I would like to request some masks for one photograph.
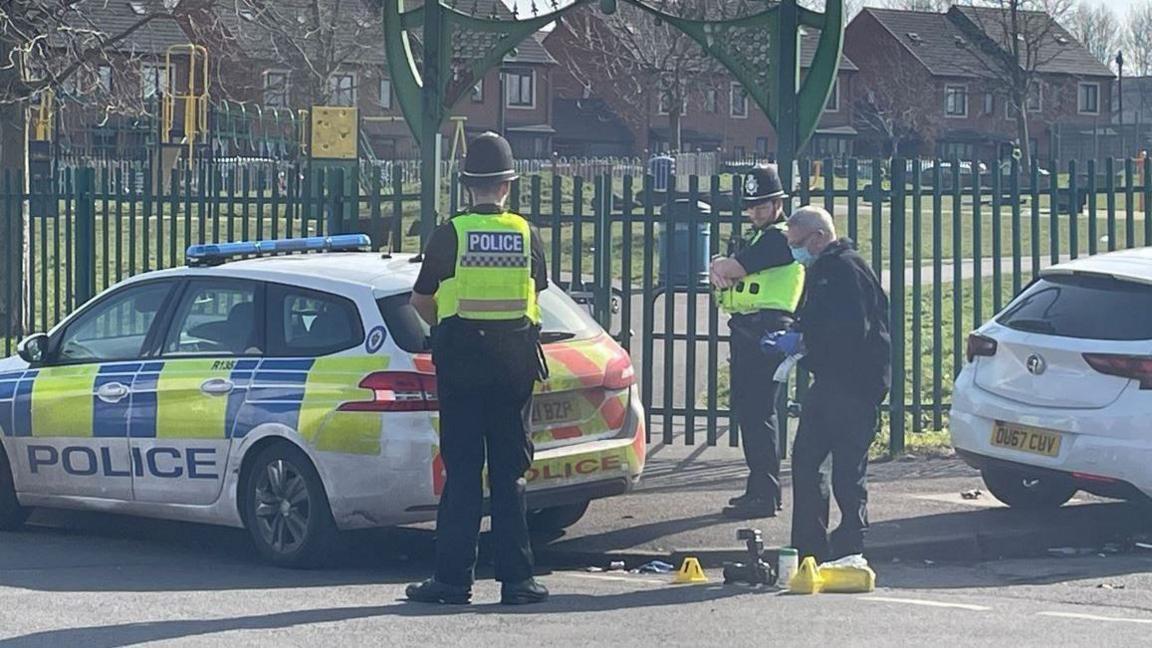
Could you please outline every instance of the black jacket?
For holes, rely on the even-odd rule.
[[[891,385],[891,343],[889,331],[889,307],[888,298],[876,275],[855,249],[854,243],[845,238],[831,244],[807,270],[804,301],[798,312],[798,320],[794,328],[803,332],[806,355],[800,364],[813,373],[817,381],[839,386],[878,404],[883,401]]]

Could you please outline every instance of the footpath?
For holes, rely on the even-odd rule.
[[[1082,493],[1058,511],[1025,511],[1006,507],[984,490],[978,473],[955,458],[911,458],[872,464],[869,473],[871,529],[866,541],[868,558],[873,561],[974,561],[1076,552],[1084,554],[1126,545],[1152,531],[1152,521],[1137,505],[1098,498]],[[790,469],[784,466],[785,508],[779,517],[744,521],[732,520],[719,514],[729,498],[742,493],[745,471],[740,450],[727,447],[703,448],[652,446],[642,485],[626,496],[593,502],[586,516],[562,535],[538,540],[537,551],[544,563],[568,567],[607,566],[611,561],[624,560],[629,568],[654,559],[678,564],[683,556],[697,556],[707,568],[745,556],[744,543],[736,539],[738,528],[759,528],[768,547],[789,545],[791,510]],[[833,527],[839,520],[835,501],[830,506]]]

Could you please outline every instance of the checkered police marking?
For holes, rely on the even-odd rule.
[[[528,263],[524,236],[518,232],[468,232],[465,251],[459,262],[462,267],[483,267],[516,268],[527,267]]]

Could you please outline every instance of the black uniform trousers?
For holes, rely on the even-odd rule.
[[[487,463],[495,575],[500,582],[518,582],[533,577],[533,557],[526,520],[525,473],[530,466],[534,450],[526,417],[538,368],[534,336],[487,335],[466,331],[474,344],[459,339],[446,351],[434,354],[437,367],[440,408],[440,451],[447,475],[437,514],[436,579],[446,584],[467,586],[473,584],[483,503],[484,468]],[[492,343],[491,338],[508,338]]]
[[[731,334],[730,351],[730,398],[735,417],[740,429],[740,441],[749,471],[745,494],[777,504],[783,503],[779,477],[781,463],[776,405],[778,385],[773,379],[782,359],[767,355],[760,349],[760,340],[764,333],[787,327],[787,320],[782,322],[778,317],[755,315],[751,316],[734,316],[730,321]]]
[[[878,410],[873,401],[851,390],[817,377],[804,397],[800,422],[794,443],[792,456],[793,502],[792,543],[801,556],[815,556],[819,562],[863,552],[864,535],[868,527],[867,500],[868,451],[876,433]],[[841,525],[828,537],[829,507],[829,458],[831,462],[831,488],[841,513]]]

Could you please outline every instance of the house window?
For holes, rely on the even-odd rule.
[[[352,73],[336,73],[330,77],[329,82],[330,97],[329,98],[330,105],[337,106],[354,107],[357,102],[357,92],[356,75]]]
[[[111,66],[105,65],[100,65],[97,71],[97,81],[100,88],[106,93],[111,93],[112,89],[112,70]]]
[[[732,83],[730,93],[731,116],[741,118],[746,118],[748,114],[748,100],[746,92],[740,83]]]
[[[1030,88],[1030,91],[1027,97],[1027,112],[1041,112],[1043,109],[1043,99],[1042,86],[1038,83],[1033,83]]]
[[[1098,83],[1080,83],[1078,91],[1078,99],[1079,113],[1096,115],[1100,113],[1100,109],[1099,92],[1100,88]]]
[[[170,71],[168,67],[163,65],[145,64],[141,67],[141,76],[142,92],[144,99],[152,99],[159,95],[166,96],[170,93],[171,83]]]
[[[391,80],[386,78],[381,78],[379,86],[379,104],[382,109],[386,111],[392,109],[392,87]]]
[[[658,115],[669,115],[672,101],[671,92],[661,92],[659,96],[658,107]],[[682,101],[682,106],[679,114],[682,116],[688,114],[688,104],[686,96]]]
[[[471,101],[474,103],[483,103],[484,99],[484,80],[480,78],[471,90]]]
[[[265,106],[272,107],[287,107],[289,104],[289,91],[290,75],[287,71],[270,70],[265,72],[264,77],[264,88],[263,93]]]
[[[968,102],[967,87],[962,85],[945,85],[945,114],[947,117],[960,118],[967,117],[968,113]]]
[[[705,91],[704,104],[704,108],[707,113],[718,113],[718,94],[716,88],[710,88]]]
[[[944,142],[939,145],[939,155],[942,160],[953,160],[970,161],[975,158],[975,145],[968,143],[948,142]]]
[[[530,109],[535,108],[535,72],[531,70],[514,71],[505,72],[506,96],[506,105],[511,108],[519,108]]]
[[[983,115],[992,115],[995,110],[995,96],[991,93],[985,93],[983,96]]]
[[[755,151],[757,156],[764,157],[768,157],[769,141],[767,137],[758,137],[756,140],[756,146]]]
[[[738,159],[742,159],[746,157],[746,151],[744,146],[733,146],[733,153],[734,157]]]
[[[840,101],[840,92],[838,79],[834,81],[832,89],[825,106],[824,111],[833,113],[839,111]]]

